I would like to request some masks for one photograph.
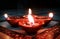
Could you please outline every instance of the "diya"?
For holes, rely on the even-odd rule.
[[[28,35],[29,34],[36,34],[39,29],[43,26],[44,26],[49,23],[52,19],[53,17],[53,13],[52,12],[48,14],[50,15],[48,16],[40,16],[34,15],[32,14],[32,10],[30,8],[28,13],[30,14],[22,16],[24,18],[19,18],[19,19],[12,16],[8,16],[7,14],[4,14],[5,18],[6,18],[7,22],[13,26],[17,26],[22,27],[22,29],[26,31]]]
[[[8,16],[8,14],[4,14],[5,17],[7,22],[12,26],[10,27],[18,27],[18,24],[19,18],[18,18],[14,16]]]

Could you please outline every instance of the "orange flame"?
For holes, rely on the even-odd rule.
[[[7,18],[8,18],[8,14],[4,14],[4,17]]]
[[[30,24],[34,24],[34,20],[32,14],[31,16],[32,12],[30,8],[29,10],[28,19]]]
[[[49,14],[49,17],[53,18],[51,17],[53,17],[53,13],[51,11]]]

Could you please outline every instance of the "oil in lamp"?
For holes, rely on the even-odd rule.
[[[12,16],[8,16],[8,14],[4,14],[4,18],[5,17],[7,22],[10,24],[11,24],[12,27],[18,27],[18,24],[17,24],[19,20],[20,19],[15,18],[17,17]]]
[[[18,23],[19,27],[23,27],[21,28],[26,31],[28,35],[29,33],[31,35],[32,34],[36,34],[39,29],[43,26],[47,24],[52,20],[53,14],[54,13],[49,13],[49,16],[41,16],[33,15],[31,9],[29,9],[29,14],[25,16],[23,17],[25,18],[21,18]]]

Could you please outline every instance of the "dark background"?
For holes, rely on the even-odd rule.
[[[24,8],[60,8],[59,4],[60,6],[60,0],[0,0],[0,9],[11,9]]]
[[[0,17],[4,18],[3,17],[3,14],[6,12],[8,12],[9,15],[13,15],[11,14],[16,15],[18,15],[16,14],[21,15],[26,13],[28,8],[31,8],[33,10],[34,14],[38,14],[39,15],[44,14],[44,15],[48,13],[49,12],[53,12],[54,14],[54,19],[56,19],[60,20],[60,0],[0,0]]]

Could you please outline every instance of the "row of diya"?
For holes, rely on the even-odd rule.
[[[28,34],[33,34],[36,33],[43,26],[49,23],[52,19],[53,18],[53,13],[51,11],[48,16],[38,16],[33,14],[33,15],[31,9],[29,9],[29,14],[28,15],[25,15],[21,17],[18,16],[18,17],[8,16],[7,14],[4,14],[4,15],[8,23],[11,24],[12,26],[16,26],[17,27],[19,26],[19,27],[22,27],[23,30],[25,30]],[[18,17],[19,17],[19,18]]]

